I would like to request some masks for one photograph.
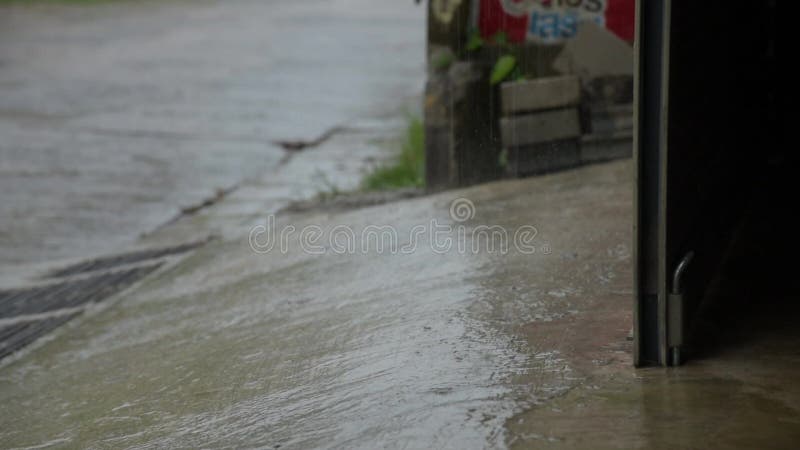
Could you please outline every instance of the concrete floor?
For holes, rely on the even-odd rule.
[[[800,437],[797,333],[790,327],[743,342],[678,369],[632,369],[630,333],[631,323],[631,162],[621,161],[532,179],[503,182],[349,212],[312,212],[278,215],[276,227],[318,225],[325,233],[343,225],[359,231],[370,225],[392,225],[401,237],[433,219],[468,231],[491,224],[515,231],[528,224],[537,228],[533,255],[515,251],[439,252],[424,234],[416,251],[397,255],[385,252],[310,254],[295,235],[286,250],[255,254],[243,227],[236,236],[213,242],[103,307],[91,310],[0,369],[0,440],[7,446],[117,447],[410,448],[695,448],[792,448]],[[456,222],[449,213],[453,200],[472,200],[476,213],[470,221]]]

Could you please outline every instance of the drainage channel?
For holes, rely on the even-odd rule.
[[[202,241],[170,247],[139,251],[103,257],[79,263],[48,273],[45,284],[18,289],[0,290],[0,361],[20,350],[83,312],[88,305],[99,303],[123,291],[157,270],[166,263],[166,258],[188,253],[198,248],[208,241]]]

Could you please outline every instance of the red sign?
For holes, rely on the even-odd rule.
[[[634,26],[635,0],[480,0],[479,29],[482,37],[489,38],[503,31],[511,42],[560,43],[575,36],[582,22],[592,21],[608,29],[625,41],[634,42]]]

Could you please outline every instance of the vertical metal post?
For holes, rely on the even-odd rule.
[[[670,0],[637,0],[635,60],[635,117],[634,152],[636,168],[635,193],[635,304],[635,317],[634,330],[635,338],[634,361],[637,366],[658,365],[668,365],[667,312],[666,223],[666,186],[669,54]]]

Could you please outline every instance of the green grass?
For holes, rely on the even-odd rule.
[[[363,190],[387,190],[410,187],[424,187],[425,150],[424,127],[422,121],[417,118],[411,118],[402,144],[400,153],[392,164],[377,167],[367,175],[363,182]]]

